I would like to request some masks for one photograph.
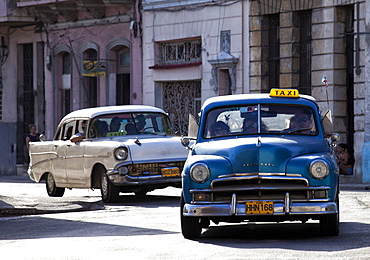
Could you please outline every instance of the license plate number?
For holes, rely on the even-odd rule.
[[[170,168],[165,168],[161,169],[161,173],[163,177],[171,177],[180,176],[180,172],[178,167],[172,167]]]
[[[269,201],[249,201],[251,202],[246,202],[246,214],[273,214],[274,212],[274,206],[273,202]]]

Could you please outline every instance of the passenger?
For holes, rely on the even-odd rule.
[[[229,126],[223,122],[222,121],[218,121],[211,125],[210,129],[210,133],[211,137],[225,136],[229,135],[230,131]]]
[[[127,135],[133,135],[137,134],[136,129],[134,125],[135,124],[129,123],[127,125],[126,123],[125,130]]]
[[[108,131],[108,125],[106,121],[103,121],[99,120],[98,122],[97,120],[97,125],[100,135],[99,137],[105,137]]]
[[[72,136],[70,139],[71,142],[76,143],[82,141],[85,137],[86,133],[85,135],[86,130],[87,122],[85,119],[83,122],[82,120],[81,126],[82,132],[80,132]]]
[[[337,147],[338,154],[337,155],[337,160],[340,171],[340,174],[345,175],[352,175],[353,173],[353,163],[350,155],[347,151],[348,146],[344,143],[340,143]]]
[[[110,123],[109,132],[118,132],[120,128],[121,124],[121,119],[119,117],[116,117],[112,118],[112,119]]]
[[[258,126],[257,117],[246,117],[244,120],[242,130],[243,134],[244,133],[250,134],[257,133],[258,129]]]

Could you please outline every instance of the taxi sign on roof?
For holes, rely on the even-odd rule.
[[[299,91],[296,89],[271,89],[270,92],[270,96],[273,97],[287,97],[298,98],[299,96]]]

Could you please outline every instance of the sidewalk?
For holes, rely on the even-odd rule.
[[[13,216],[43,214],[54,213],[71,212],[97,210],[104,209],[104,205],[101,199],[100,190],[76,189],[71,190],[66,189],[64,196],[57,198],[48,196],[46,192],[45,183],[36,183],[30,180],[28,176],[0,176],[0,217]],[[370,184],[341,184],[339,188],[343,191],[370,191]]]

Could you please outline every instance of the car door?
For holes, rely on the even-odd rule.
[[[55,182],[57,186],[65,186],[69,184],[66,172],[67,165],[66,162],[66,153],[67,149],[72,143],[68,140],[71,136],[75,122],[73,121],[69,121],[60,126],[58,130],[53,142],[53,146],[51,148],[56,155],[56,159],[52,160],[52,172]]]
[[[88,177],[84,175],[84,166],[85,146],[86,140],[85,137],[82,141],[74,143],[68,140],[68,144],[66,147],[66,152],[65,156],[66,160],[66,173],[68,180],[72,187],[87,188],[91,187],[91,183]],[[85,119],[79,119],[75,121],[75,129],[78,129],[74,132],[84,134],[86,131],[86,129],[83,129],[83,122],[89,122]]]

